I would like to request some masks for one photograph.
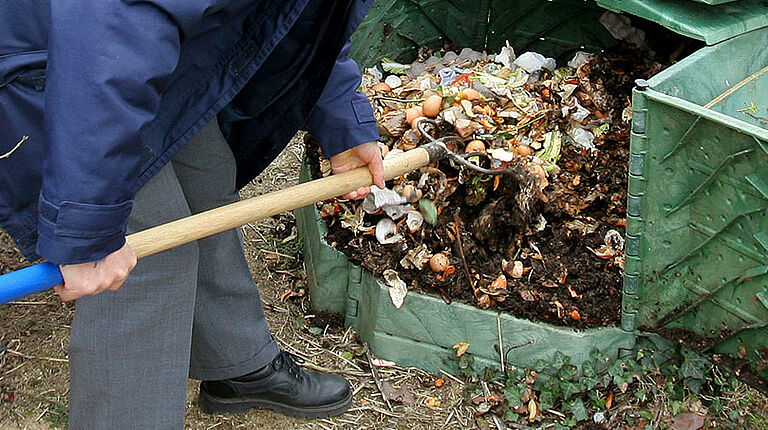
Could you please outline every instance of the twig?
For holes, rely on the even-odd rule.
[[[454,213],[454,231],[460,256],[468,281],[474,293],[476,290],[468,266],[466,260],[461,239],[460,237],[461,233],[460,225],[461,221],[458,215],[458,213]]]
[[[492,415],[492,418],[497,429],[498,430],[507,430],[507,426],[504,423],[498,416],[494,415]]]
[[[4,373],[2,374],[7,375],[17,370],[23,366],[24,366],[25,362],[22,362],[21,364],[15,367],[14,368],[4,372]]]
[[[366,355],[370,366],[371,372],[375,382],[378,389],[381,393],[387,405],[391,411],[392,407],[387,394],[383,391],[383,384],[378,370],[374,364],[372,355],[370,351],[367,347],[367,342],[366,345]]]
[[[461,381],[460,379],[449,373],[441,369],[440,368],[440,373],[441,373],[448,378],[453,380],[461,385],[465,385],[465,382]]]
[[[4,154],[0,155],[0,159],[4,159],[10,157],[15,151],[19,149],[24,142],[28,140],[29,136],[23,136],[19,142],[9,151]]]
[[[547,409],[546,412],[551,413],[561,418],[565,418],[565,414],[553,409]]]
[[[50,357],[34,356],[27,355],[15,350],[7,349],[5,353],[12,355],[22,358],[27,359],[33,359],[42,360],[60,363],[69,363],[69,359],[62,359]]]
[[[347,412],[355,412],[360,411],[371,410],[390,417],[397,418],[403,418],[403,416],[398,414],[393,413],[382,409],[371,406],[365,406],[363,407],[353,408],[348,410]]]
[[[291,256],[289,255],[274,251],[272,251],[264,249],[260,249],[259,252],[274,255],[281,257],[290,258],[288,259],[296,260],[296,257]]]
[[[704,105],[704,108],[709,109],[715,105],[721,102],[737,91],[744,86],[754,81],[759,77],[767,72],[768,72],[768,65],[762,69],[749,76],[728,89],[724,92],[708,103]]]
[[[308,361],[302,364],[302,368],[303,367],[321,372],[328,373],[343,374],[356,377],[363,377],[367,376],[367,373],[361,372],[350,371],[341,369],[342,370],[336,370],[320,366]]]
[[[47,412],[48,414],[49,409],[47,408],[45,408],[38,416],[35,420],[37,422],[39,422],[43,417]]]
[[[446,420],[443,425],[443,427],[447,427],[447,426],[450,422],[456,411],[456,409],[452,409]]]

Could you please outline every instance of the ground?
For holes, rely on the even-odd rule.
[[[308,297],[302,295],[305,284],[305,273],[300,257],[300,240],[295,237],[294,217],[289,213],[245,226],[243,230],[247,258],[253,275],[260,287],[270,327],[283,348],[305,359],[308,366],[342,374],[349,379],[355,392],[354,404],[349,412],[339,417],[311,422],[287,418],[269,411],[255,410],[243,416],[206,415],[196,407],[198,381],[189,381],[186,427],[190,429],[227,429],[380,428],[384,429],[479,428],[496,428],[490,414],[480,416],[477,411],[483,406],[464,400],[467,379],[431,374],[412,368],[380,367],[381,377],[396,387],[403,387],[414,396],[414,402],[408,406],[386,403],[376,385],[354,331],[344,328],[337,317],[312,312]],[[0,307],[0,429],[33,429],[66,428],[68,405],[68,382],[67,345],[74,307],[70,304],[62,304],[50,290]],[[647,412],[649,425],[672,425],[670,419],[681,412],[702,412],[702,402],[712,400],[689,395],[680,401],[670,399],[668,388],[651,395],[648,401],[640,400],[635,393],[648,392],[664,384],[663,375],[650,373],[638,378],[627,395],[614,402],[613,410]],[[758,418],[768,415],[768,400],[740,383],[722,396],[724,407],[718,416],[729,414],[738,425],[732,428],[768,428],[766,421]],[[303,149],[297,138],[263,174],[243,191],[244,197],[276,190],[295,183]],[[6,235],[0,233],[0,274],[20,267],[25,264]],[[561,412],[545,411],[551,427]],[[441,388],[435,387],[437,378],[445,381]],[[514,423],[513,428],[527,428]]]

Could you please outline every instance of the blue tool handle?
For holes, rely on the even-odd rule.
[[[63,279],[59,267],[56,265],[48,262],[44,262],[0,276],[0,306],[26,296],[49,289],[58,285],[63,284]]]

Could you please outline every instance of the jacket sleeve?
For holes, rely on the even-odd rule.
[[[376,140],[380,138],[372,108],[365,95],[357,90],[361,81],[361,74],[359,66],[348,55],[351,43],[347,42],[337,60],[328,82],[308,119],[308,127],[310,132],[318,141],[325,157],[329,158],[360,144]]]
[[[158,107],[163,87],[178,62],[184,20],[192,18],[174,15],[162,6],[163,1],[107,0],[61,0],[51,2],[51,17],[45,101],[45,131],[47,142],[47,154],[43,163],[43,179],[39,205],[37,254],[56,264],[72,264],[97,260],[120,248],[124,243],[125,230],[145,149],[141,136],[143,128],[151,121]]]

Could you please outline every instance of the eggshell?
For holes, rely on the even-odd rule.
[[[409,125],[413,125],[414,120],[419,117],[423,117],[423,111],[421,106],[417,106],[410,108],[405,111],[406,115],[406,121]]]
[[[482,99],[482,95],[476,90],[472,88],[467,88],[461,91],[461,96],[464,100],[473,101],[474,101]]]
[[[465,149],[465,153],[484,152],[485,150],[485,145],[482,141],[478,140],[472,140],[466,145]]]
[[[389,92],[391,91],[391,87],[385,83],[378,83],[372,86],[371,85],[371,89],[376,92]]]
[[[435,272],[442,272],[447,269],[450,265],[450,260],[445,254],[441,253],[437,253],[431,257],[429,263],[431,268]]]
[[[424,116],[433,118],[437,116],[440,112],[442,103],[442,97],[438,95],[433,95],[426,99],[423,105],[423,112]]]
[[[533,155],[534,151],[532,147],[526,144],[520,144],[515,147],[515,152],[519,155],[525,157]]]

